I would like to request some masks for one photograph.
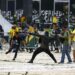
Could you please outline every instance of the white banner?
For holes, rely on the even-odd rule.
[[[6,35],[8,31],[9,31],[12,26],[11,22],[10,24],[0,13],[0,26],[1,24],[5,33],[4,35]]]

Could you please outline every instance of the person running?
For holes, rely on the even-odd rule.
[[[31,59],[28,63],[33,63],[33,62],[35,58],[39,53],[44,52],[48,54],[53,60],[56,64],[57,62],[57,61],[52,53],[50,52],[49,47],[49,43],[50,37],[48,35],[50,34],[47,32],[45,32],[45,35],[36,34],[32,33],[28,33],[35,36],[38,36],[39,38],[40,47],[39,47],[35,50]]]
[[[15,24],[14,24],[9,31],[9,33],[8,31],[10,41],[9,42],[11,45],[12,38],[17,34],[15,33],[20,31],[19,30]]]
[[[13,49],[14,48],[15,48],[15,52],[14,50],[15,54],[13,60],[15,60],[17,56],[18,51],[20,47],[20,44],[22,40],[22,36],[24,39],[25,35],[20,35],[21,33],[20,32],[16,32],[14,37],[12,38],[9,50],[4,54],[6,54],[10,53]],[[22,32],[22,34],[23,34],[23,33]],[[24,34],[25,34],[25,33],[24,32]]]

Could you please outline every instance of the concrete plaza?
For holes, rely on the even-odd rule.
[[[5,53],[7,49],[8,51],[8,47],[7,46],[2,49],[4,50],[0,50],[0,75],[75,75],[75,63],[67,64],[67,62],[68,62],[66,57],[65,62],[66,63],[62,64],[54,63],[52,59],[46,54],[44,52],[39,54],[35,59],[33,63],[27,63],[31,58],[33,53],[23,52],[18,52],[18,55],[15,61],[12,61],[12,59],[14,55],[14,53],[12,52],[7,55]],[[56,58],[59,63],[61,58],[61,53],[56,53],[52,51],[52,52]],[[72,55],[72,51],[71,54],[72,59],[73,59]]]

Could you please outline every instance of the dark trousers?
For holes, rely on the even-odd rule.
[[[14,59],[18,56],[17,55],[19,48],[20,45],[15,45],[15,52],[14,50],[15,54],[13,60],[16,60]],[[14,47],[14,45],[10,46],[9,50],[5,53],[7,54],[10,53]]]
[[[30,61],[33,62],[33,61],[38,54],[42,52],[44,52],[48,54],[53,60],[55,63],[57,62],[54,56],[50,51],[49,48],[44,48],[38,47],[40,48],[37,48],[33,54],[33,55]]]

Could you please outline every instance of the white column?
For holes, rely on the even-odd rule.
[[[39,2],[39,17],[41,14],[41,0]]]
[[[56,4],[55,0],[54,1],[54,6],[53,9],[54,7],[53,11],[55,15],[55,6]]]
[[[68,0],[68,26],[70,22],[70,0]]]
[[[15,7],[14,8],[14,12],[16,12],[16,0],[14,1]]]
[[[8,0],[6,0],[6,11],[8,11]]]

